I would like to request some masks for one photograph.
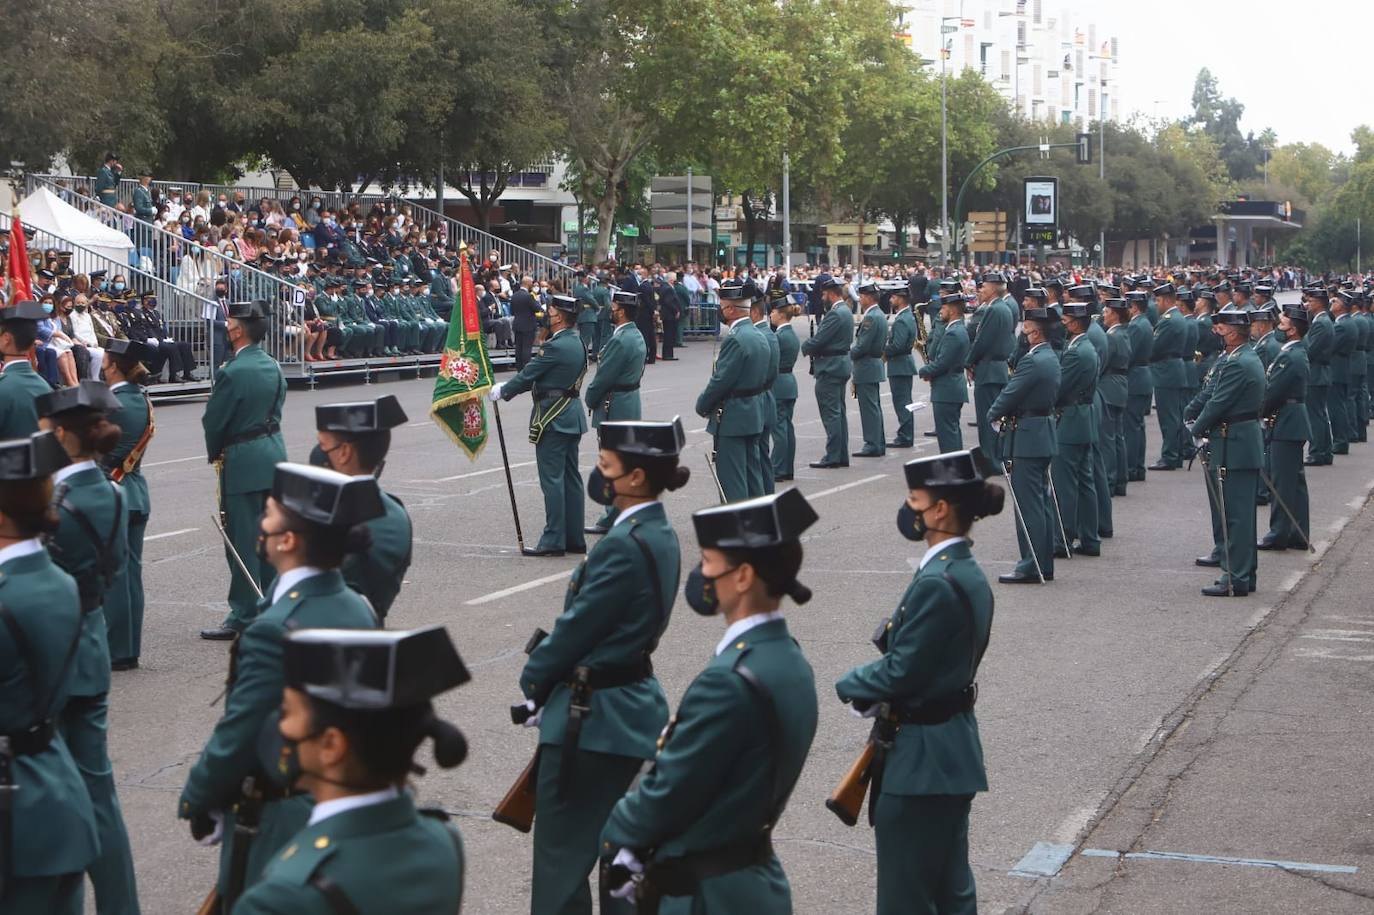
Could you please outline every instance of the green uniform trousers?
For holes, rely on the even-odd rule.
[[[815,385],[815,392],[818,409],[826,437],[826,445],[823,461],[840,464],[849,464],[847,413],[844,401],[846,385],[845,381],[826,378],[817,378]]]
[[[1145,419],[1150,407],[1151,397],[1143,395],[1128,396],[1123,418],[1123,431],[1127,461],[1127,479],[1143,479],[1145,472],[1146,438],[1145,429]]]
[[[1352,442],[1367,442],[1367,428],[1369,420],[1369,401],[1367,381],[1365,376],[1352,376],[1350,385],[1351,423]]]
[[[0,910],[9,915],[81,915],[83,907],[83,874],[77,873],[40,877],[9,877],[6,883],[4,895],[0,900]]]
[[[135,915],[139,912],[135,876],[128,837],[116,792],[112,765],[107,752],[108,695],[71,697],[61,712],[59,728],[85,784],[94,809],[100,853],[87,867],[95,893],[97,911],[111,915]]]
[[[128,551],[126,564],[114,581],[104,603],[110,657],[114,661],[136,659],[140,657],[145,600],[142,576],[142,561],[143,543],[149,518],[148,513],[130,512],[128,518]]]
[[[1062,543],[1064,535],[1071,541],[1077,539],[1092,547],[1099,542],[1098,501],[1094,482],[1093,449],[1090,444],[1069,444],[1059,443],[1057,455],[1051,460],[1051,471],[1055,495],[1058,501],[1058,511],[1052,530],[1056,546],[1072,547],[1072,543]],[[1060,524],[1061,518],[1063,527],[1061,536]]]
[[[1331,454],[1349,454],[1349,444],[1352,439],[1350,416],[1350,396],[1349,385],[1343,382],[1333,382],[1327,389],[1328,416],[1330,421],[1332,445]]]
[[[1022,458],[1013,460],[1011,471],[1011,486],[1022,515],[1021,523],[1016,530],[1021,558],[1014,570],[1015,574],[1034,577],[1036,573],[1036,559],[1041,572],[1048,581],[1054,575],[1053,536],[1052,531],[1057,522],[1052,518],[1054,509],[1049,499],[1047,488],[1051,458]]]
[[[773,477],[792,477],[794,473],[796,438],[793,416],[796,400],[777,400],[775,404],[775,413],[771,427],[772,445],[771,454]]]
[[[893,441],[899,445],[910,446],[914,444],[914,414],[906,408],[912,401],[912,375],[890,375],[888,380],[894,410],[897,420],[897,426]]]
[[[983,383],[974,383],[974,400],[979,446],[983,453],[995,463],[1001,460],[999,436],[992,427],[988,412],[1004,388],[1005,384]]]
[[[877,914],[884,915],[973,915],[977,912],[975,881],[968,860],[969,815],[972,796],[899,796],[884,793],[877,799],[874,824],[877,856]]]
[[[1257,512],[1255,499],[1258,470],[1227,470],[1217,489],[1219,474],[1209,469],[1214,494],[1219,493],[1225,510],[1212,499],[1212,511],[1214,522],[1214,546],[1212,556],[1220,562],[1221,574],[1217,582],[1224,585],[1229,577],[1236,587],[1255,591],[1257,581],[1256,518]]]
[[[1317,464],[1331,464],[1333,451],[1333,429],[1328,413],[1328,385],[1308,385],[1305,401],[1309,419],[1310,433],[1308,452],[1309,459]]]
[[[1125,416],[1125,408],[1108,405],[1104,408],[1104,425],[1109,428],[1111,445],[1104,459],[1107,466],[1113,496],[1125,496],[1129,474],[1129,467],[1124,426]]]
[[[880,396],[880,382],[854,384],[859,408],[863,444],[862,452],[868,454],[885,454],[886,443]]]
[[[1157,411],[1157,417],[1162,440],[1160,458],[1160,462],[1168,466],[1177,468],[1182,466],[1182,443],[1181,439],[1183,426],[1184,392],[1183,388],[1167,388],[1161,387],[1154,390],[1154,400]]]
[[[1302,458],[1302,442],[1274,440],[1269,444],[1269,452],[1271,471],[1270,476],[1275,488],[1270,505],[1269,530],[1265,538],[1287,548],[1305,549],[1310,535],[1309,498]]]
[[[613,807],[626,792],[642,765],[641,759],[577,749],[574,769],[564,793],[559,792],[563,746],[542,744],[538,770],[531,901],[531,915],[591,915],[593,907],[588,877],[599,860],[600,833]],[[634,913],[634,902],[615,899],[603,892],[597,909],[602,913]]]
[[[226,516],[225,529],[231,543],[264,594],[270,594],[271,584],[275,577],[273,566],[259,560],[255,550],[268,490],[237,494],[226,494],[222,498]],[[258,594],[244,576],[233,556],[226,547],[226,560],[229,566],[230,584],[228,595],[230,613],[222,625],[242,632],[259,612]]]
[[[538,544],[539,549],[563,550],[584,547],[585,489],[578,465],[578,450],[581,434],[561,433],[550,429],[544,431],[535,449],[538,476],[544,499],[546,524]]]
[[[716,473],[727,503],[763,495],[761,488],[762,474],[758,464],[760,450],[756,440],[762,436],[724,436],[717,434],[714,439]]]
[[[941,453],[963,450],[961,420],[962,402],[940,402],[932,402],[933,417],[938,446]]]
[[[757,460],[751,464],[750,470],[757,478],[751,482],[750,492],[757,490],[759,494],[774,494],[775,484],[771,451],[771,428],[773,419],[776,415],[776,402],[771,392],[761,395],[765,403],[764,420],[765,424],[764,429],[757,437]]]

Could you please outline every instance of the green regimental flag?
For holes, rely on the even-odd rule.
[[[433,395],[430,415],[441,428],[475,461],[485,446],[488,436],[485,395],[492,385],[492,368],[487,354],[475,287],[465,245],[460,251],[461,267],[459,296],[453,311]]]

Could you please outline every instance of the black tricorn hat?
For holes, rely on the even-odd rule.
[[[276,464],[271,496],[284,507],[308,521],[321,525],[347,528],[381,516],[384,509],[376,479],[372,476],[350,476],[325,468],[285,462]]]
[[[1127,311],[1129,308],[1129,304],[1124,298],[1109,298],[1102,301],[1103,308],[1109,308],[1120,311]]]
[[[1167,282],[1156,287],[1152,291],[1156,297],[1165,296],[1176,296],[1177,290],[1175,286],[1171,283]]]
[[[1310,323],[1311,317],[1307,310],[1299,304],[1288,304],[1283,306],[1283,314],[1291,320],[1301,322],[1305,327]]]
[[[228,305],[228,317],[241,320],[246,319],[264,319],[270,317],[272,313],[271,305],[265,300],[257,300],[237,302]]]
[[[819,518],[799,489],[790,488],[774,494],[696,511],[692,517],[699,546],[727,550],[764,548],[799,541],[800,535]]]
[[[948,452],[932,456],[913,459],[903,464],[908,489],[966,485],[985,481],[991,472],[990,464],[978,446],[970,449]]]
[[[1223,324],[1248,327],[1251,322],[1250,314],[1248,310],[1228,304],[1213,315],[1214,322]]]
[[[103,382],[86,379],[80,381],[78,385],[71,386],[40,395],[35,400],[35,407],[39,417],[48,417],[77,410],[108,412],[120,410],[121,406],[110,390],[109,386]]]
[[[46,318],[47,314],[39,303],[33,300],[24,300],[0,309],[0,321],[25,320],[38,321]]]
[[[389,394],[372,401],[347,402],[317,405],[315,409],[316,430],[352,433],[361,433],[388,430],[408,422],[408,418],[395,395]]]
[[[120,355],[137,360],[144,360],[153,358],[154,352],[152,348],[146,344],[138,341],[114,338],[110,338],[107,342],[105,348],[106,353],[114,355]]]
[[[1065,316],[1076,319],[1086,319],[1092,317],[1092,307],[1089,303],[1079,302],[1070,302],[1060,306]]]
[[[603,421],[598,430],[599,447],[616,452],[654,457],[670,457],[678,455],[685,445],[685,433],[679,416],[670,421]]]
[[[438,625],[412,630],[330,629],[300,629],[288,634],[284,650],[285,684],[318,700],[351,710],[374,711],[422,706],[436,696],[465,683],[471,679],[446,629]]]
[[[43,431],[24,438],[0,441],[0,481],[19,481],[36,479],[47,476],[70,463],[69,457],[52,432]]]
[[[558,294],[554,294],[550,298],[553,307],[563,312],[575,314],[578,310],[579,306],[577,298],[568,295]]]
[[[624,309],[634,309],[638,307],[639,303],[638,294],[632,291],[615,289],[612,294],[612,298],[614,303]]]

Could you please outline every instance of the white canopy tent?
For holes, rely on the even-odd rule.
[[[134,244],[126,234],[75,208],[44,187],[40,187],[19,203],[18,208],[24,225],[39,231],[34,244],[43,244],[42,234],[49,233],[103,260],[128,265]],[[72,266],[79,272],[83,272],[82,251],[76,251]]]

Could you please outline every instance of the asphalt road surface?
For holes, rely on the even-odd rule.
[[[970,850],[984,912],[1370,911],[1374,891],[1370,772],[1374,614],[1368,609],[1370,516],[1364,509],[1374,482],[1374,446],[1357,445],[1333,466],[1310,471],[1315,553],[1261,553],[1258,592],[1244,599],[1207,599],[1198,593],[1214,576],[1192,560],[1211,549],[1206,496],[1200,470],[1154,473],[1115,502],[1115,533],[1100,557],[1059,561],[1055,583],[996,588],[998,613],[980,676],[979,719],[992,789],[974,801]],[[490,820],[490,811],[534,751],[534,733],[508,723],[526,638],[555,619],[574,560],[519,557],[497,443],[470,463],[428,418],[431,380],[291,391],[283,420],[289,455],[304,461],[313,442],[313,405],[396,393],[412,419],[397,431],[382,483],[405,501],[415,521],[414,563],[389,622],[394,627],[447,624],[475,679],[440,701],[441,712],[465,729],[472,751],[464,766],[418,779],[419,801],[453,813],[467,845],[466,911],[498,915],[528,911],[530,839]],[[178,793],[218,714],[228,650],[195,634],[222,619],[228,572],[213,525],[214,476],[204,457],[198,403],[159,407],[158,433],[145,462],[153,506],[144,561],[148,606],[141,670],[116,675],[111,700],[111,748],[146,913],[192,911],[213,883],[218,851],[197,846],[174,813]],[[806,607],[787,606],[788,622],[815,670],[821,701],[820,726],[809,760],[775,838],[800,913],[871,912],[875,863],[871,830],[844,827],[822,804],[859,750],[868,730],[835,699],[831,684],[847,669],[875,656],[868,637],[901,594],[922,551],[894,531],[906,458],[935,451],[929,412],[917,413],[917,448],[827,472],[805,467],[822,455],[823,437],[808,377],[800,375],[797,483],[822,516],[805,540],[803,580],[816,594]],[[692,342],[676,361],[647,367],[642,389],[646,418],[684,417],[693,482],[665,500],[684,547],[684,570],[696,560],[688,514],[717,500],[704,462],[709,441],[692,407],[712,364],[711,342]],[[680,602],[655,658],[656,671],[674,704],[722,635],[722,621],[697,617]],[[524,427],[529,403],[522,397],[504,406],[506,438],[527,543],[538,538],[543,507]],[[1009,570],[1017,557],[1010,507],[974,528],[975,553],[990,577]],[[1264,867],[1255,860],[1331,866],[1334,870]],[[856,402],[850,401],[851,451],[860,446]],[[1158,454],[1158,428],[1150,416],[1150,461]],[[589,468],[596,444],[586,436],[582,465]],[[884,392],[889,439],[894,417]]]

